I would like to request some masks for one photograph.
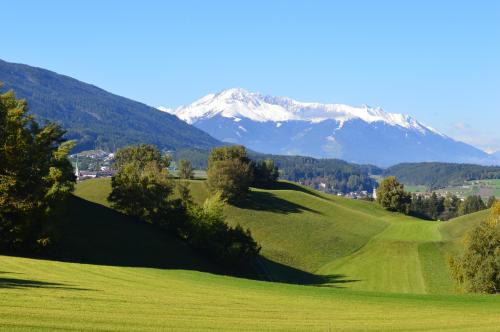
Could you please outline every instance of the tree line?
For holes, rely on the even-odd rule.
[[[460,216],[483,210],[492,206],[496,200],[495,196],[491,196],[486,204],[480,196],[476,195],[467,196],[464,200],[461,200],[455,195],[438,196],[434,191],[430,196],[425,196],[417,194],[410,194],[404,190],[404,185],[397,181],[395,177],[391,176],[386,178],[382,181],[377,189],[377,202],[386,209],[411,215],[424,219],[435,220],[448,220]]]
[[[394,176],[403,183],[410,185],[426,185],[430,190],[442,188],[452,185],[461,185],[466,181],[475,180],[496,179],[500,178],[500,166],[485,166],[469,164],[441,163],[439,162],[425,162],[421,163],[403,163],[390,167],[384,171],[384,176]]]

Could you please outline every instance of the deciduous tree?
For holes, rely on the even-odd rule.
[[[53,122],[41,127],[28,112],[27,102],[17,99],[12,91],[0,95],[0,246],[7,249],[32,248],[38,245],[46,245],[53,241],[54,232],[60,219],[59,213],[69,195],[73,191],[75,179],[72,166],[67,157],[70,150],[74,146],[74,142],[65,141],[64,136],[65,131]]]
[[[397,181],[395,177],[391,176],[383,180],[380,185],[377,189],[377,201],[380,205],[389,210],[394,211],[405,213],[409,212],[411,200],[411,195],[404,191],[404,186]]]

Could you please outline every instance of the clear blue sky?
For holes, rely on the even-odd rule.
[[[50,69],[96,85],[112,92],[156,106],[162,105],[172,107],[188,103],[208,93],[232,87],[239,87],[274,95],[285,95],[299,100],[379,106],[390,112],[405,113],[454,137],[466,141],[484,149],[500,150],[500,1],[393,1],[304,1],[300,4],[287,1],[127,1],[18,1],[1,2],[0,28],[1,38],[0,58]]]

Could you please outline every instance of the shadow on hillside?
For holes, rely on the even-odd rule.
[[[243,209],[247,209],[272,212],[285,214],[296,213],[307,211],[315,213],[320,213],[317,211],[309,208],[305,206],[288,201],[278,197],[274,194],[269,192],[259,191],[250,191],[244,200],[238,201],[234,203],[235,206]]]
[[[337,274],[333,275],[318,275],[304,271],[279,263],[275,262],[264,257],[260,256],[256,263],[258,265],[256,269],[261,271],[260,278],[265,280],[292,284],[309,285],[338,288],[343,288],[341,285],[345,283],[350,283],[360,281],[360,280],[349,279],[344,275]]]
[[[116,266],[145,267],[194,270],[212,272],[217,272],[216,268],[199,255],[186,244],[178,239],[160,230],[155,226],[140,221],[107,207],[72,196],[68,205],[66,219],[61,231],[61,236],[56,245],[47,252],[41,258],[61,261]]]
[[[55,283],[39,281],[26,279],[8,278],[0,278],[0,289],[5,288],[44,288],[57,289],[70,290],[89,291],[93,289],[73,287],[69,285],[59,283]],[[7,271],[2,273],[8,273]]]
[[[224,269],[216,266],[207,259],[183,242],[152,225],[137,220],[107,207],[74,196],[69,200],[66,220],[61,230],[62,235],[57,244],[42,255],[37,255],[36,258],[68,262],[115,266],[140,267],[193,270],[225,275],[231,275],[250,279],[263,280],[293,284],[312,285],[341,288],[341,284],[358,281],[347,279],[342,275],[316,275],[261,257],[248,270],[232,269]],[[286,201],[266,192],[253,192],[244,208],[264,209],[282,213],[293,213],[305,210],[314,211],[293,203]],[[31,287],[78,289],[67,285],[36,281],[0,277],[0,288]],[[0,271],[0,274],[11,273]]]

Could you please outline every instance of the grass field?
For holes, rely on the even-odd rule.
[[[464,296],[406,295],[359,292],[321,287],[301,286],[254,281],[190,271],[106,266],[67,263],[0,256],[0,331],[57,331],[62,330],[87,331],[459,331],[497,331],[500,323],[500,301],[495,296]]]
[[[486,218],[487,210],[444,223],[423,221],[397,214],[389,213],[370,202],[350,200],[324,194],[286,182],[268,190],[252,189],[248,199],[237,206],[229,206],[226,211],[229,223],[240,223],[250,229],[263,248],[262,264],[269,279],[286,283],[259,281],[220,275],[220,271],[178,240],[160,233],[152,226],[127,217],[107,207],[106,198],[110,188],[109,179],[86,180],[78,184],[75,198],[70,202],[69,212],[73,217],[65,227],[66,235],[61,242],[57,255],[48,260],[0,256],[0,331],[19,331],[89,330],[98,331],[458,331],[497,331],[500,324],[500,301],[497,296],[452,295],[453,289],[446,263],[446,255],[461,251],[460,239],[471,226]],[[191,181],[194,199],[201,202],[207,194],[203,181]],[[322,286],[293,285],[289,283],[318,284]]]
[[[267,268],[273,280],[292,281],[297,279],[297,270],[317,276],[314,280],[356,290],[409,293],[454,293],[454,288],[447,265],[448,255],[457,253],[457,244],[471,224],[464,218],[446,223],[424,221],[399,214],[389,213],[373,203],[322,194],[294,184],[282,183],[280,187],[273,190],[253,189],[247,201],[236,207],[231,205],[227,210],[228,221],[234,224],[238,223],[251,229],[252,233],[262,246],[262,253],[266,260]],[[196,199],[200,202],[207,194],[202,181],[192,182],[192,189]],[[294,267],[293,271],[283,266]],[[464,227],[454,227],[458,224]]]
[[[490,196],[494,196],[500,199],[500,179],[493,179],[489,180],[480,180],[466,181],[463,185],[459,186],[452,186],[438,190],[438,192],[444,193],[448,193],[454,194],[461,198],[466,197],[470,195],[479,195],[486,201]]]
[[[262,247],[264,271],[269,280],[311,284],[323,284],[365,291],[391,292],[420,294],[453,293],[454,289],[447,263],[448,255],[459,252],[461,237],[479,217],[485,216],[485,212],[464,217],[445,223],[425,221],[399,214],[387,212],[374,203],[344,198],[320,193],[292,183],[283,182],[273,189],[252,189],[247,200],[235,206],[228,206],[226,212],[228,222],[249,228]],[[84,181],[78,185],[76,194],[89,200],[103,204],[110,189],[109,180]],[[201,203],[208,195],[204,182],[197,180],[190,182],[194,200]]]

